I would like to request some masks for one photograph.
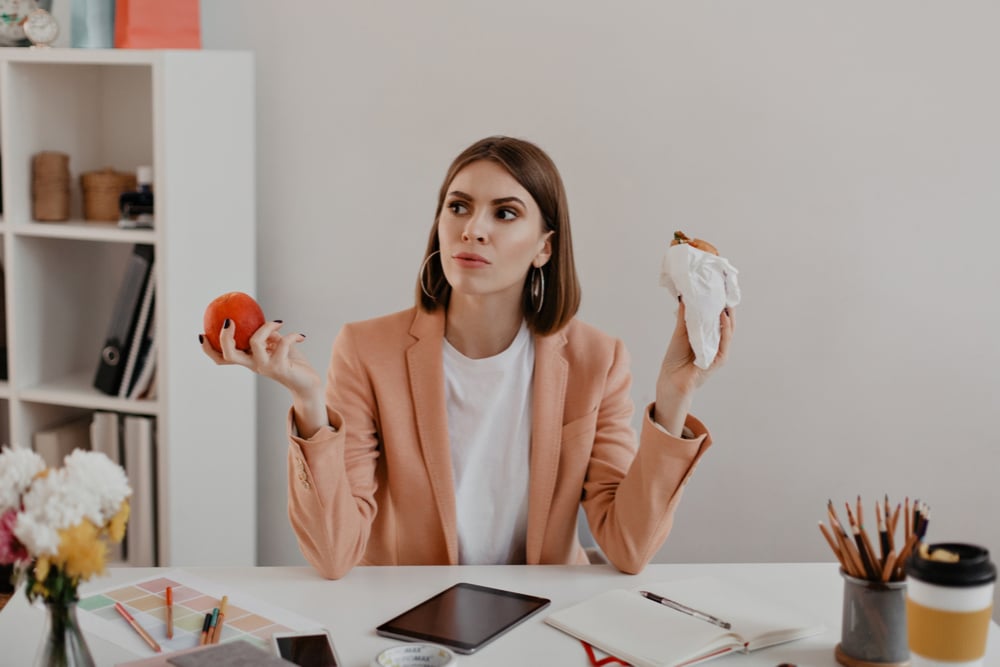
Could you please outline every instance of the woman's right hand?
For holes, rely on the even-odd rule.
[[[283,336],[278,332],[283,322],[279,320],[265,323],[249,338],[250,353],[237,349],[235,343],[235,328],[228,319],[220,332],[219,340],[222,352],[215,351],[204,335],[199,336],[203,351],[219,365],[241,365],[260,375],[274,380],[289,389],[293,398],[293,414],[299,435],[308,438],[326,425],[328,421],[323,392],[323,379],[311,366],[297,346],[305,339],[305,334],[290,334]]]
[[[266,323],[250,336],[250,353],[237,349],[235,343],[235,328],[228,319],[229,326],[224,325],[219,334],[221,353],[213,348],[204,335],[200,336],[202,350],[219,365],[238,365],[243,366],[258,374],[276,381],[291,391],[293,395],[305,397],[322,390],[322,379],[297,347],[305,338],[304,334],[289,334],[283,336],[278,332],[283,323],[280,319]]]

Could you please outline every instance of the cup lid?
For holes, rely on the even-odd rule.
[[[940,543],[929,545],[926,553],[932,553],[939,548],[958,555],[957,562],[946,562],[927,558],[919,550],[915,550],[907,560],[906,570],[907,576],[932,584],[953,587],[968,587],[977,586],[993,582],[997,576],[996,566],[990,560],[988,549],[976,545],[957,543]]]

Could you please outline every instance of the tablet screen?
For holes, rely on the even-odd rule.
[[[466,583],[458,583],[377,627],[378,634],[401,639],[433,642],[450,647],[461,653],[472,653],[525,620],[548,605],[549,599]]]

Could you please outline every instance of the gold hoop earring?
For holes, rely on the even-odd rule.
[[[423,294],[433,301],[436,301],[436,297],[426,288],[424,277],[428,263],[435,255],[440,255],[440,250],[433,252],[426,257],[421,266],[418,279]]]
[[[534,266],[531,277],[530,290],[530,295],[531,303],[536,313],[540,313],[544,302],[545,284],[544,273],[541,267]]]

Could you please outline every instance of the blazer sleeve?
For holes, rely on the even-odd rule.
[[[350,328],[344,327],[334,342],[327,379],[326,402],[330,425],[307,440],[296,435],[291,409],[288,416],[288,510],[290,521],[303,554],[322,576],[332,579],[340,578],[363,559],[376,513],[376,463],[379,453],[376,410],[372,387],[356,347]]]
[[[692,416],[687,417],[685,426],[693,432],[694,439],[678,438],[657,427],[651,417],[652,404],[643,412],[642,427],[637,450],[634,432],[630,425],[633,406],[630,395],[631,378],[628,354],[622,342],[616,341],[615,354],[605,382],[605,389],[598,410],[595,438],[584,484],[582,503],[593,535],[609,560],[621,571],[632,574],[640,572],[663,544],[672,526],[673,516],[683,490],[698,461],[711,444],[711,438],[703,424]]]

